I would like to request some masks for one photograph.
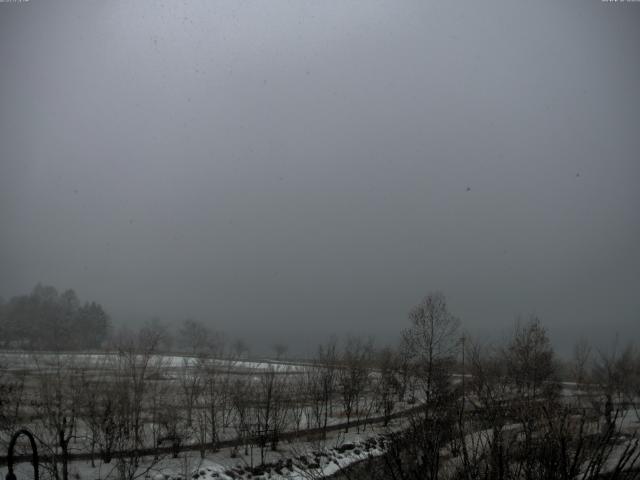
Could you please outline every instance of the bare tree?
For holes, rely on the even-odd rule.
[[[182,405],[186,414],[186,430],[193,428],[193,412],[196,402],[202,391],[203,387],[202,385],[203,379],[201,375],[201,369],[197,368],[192,359],[188,358],[182,358],[182,367],[179,371],[179,382],[182,395]]]
[[[287,411],[294,431],[299,432],[301,428],[302,422],[308,407],[310,386],[307,381],[308,379],[307,375],[301,375],[297,374],[292,376],[287,386],[286,386],[289,392],[287,406],[288,407]]]
[[[387,347],[381,350],[378,354],[377,364],[378,368],[377,376],[374,386],[374,393],[378,410],[383,413],[384,421],[384,426],[388,425],[398,397],[398,392],[400,388],[400,384],[397,373],[399,369],[399,363],[397,355],[392,349]]]
[[[182,397],[174,392],[170,392],[161,397],[160,409],[158,417],[158,422],[161,428],[158,440],[159,445],[167,445],[171,447],[171,451],[173,458],[177,458],[179,454],[181,445],[183,444],[189,435],[190,429],[184,418],[182,405]]]
[[[276,450],[279,441],[279,437],[286,420],[284,404],[284,387],[282,376],[278,374],[274,366],[270,365],[266,371],[261,373],[260,375],[256,393],[256,432],[261,455],[261,463],[264,463],[266,443],[270,441],[272,450]]]
[[[230,375],[224,372],[220,372],[216,364],[206,363],[204,367],[205,371],[203,398],[204,404],[207,410],[206,418],[208,425],[209,437],[215,452],[217,443],[219,440],[219,432],[227,425],[227,421],[230,402],[230,388],[231,386]]]
[[[33,360],[37,368],[37,416],[39,420],[39,434],[44,440],[44,444],[48,446],[51,460],[51,471],[54,479],[69,480],[69,471],[70,445],[72,440],[76,438],[76,429],[81,411],[81,398],[80,394],[82,385],[80,373],[82,367],[75,365],[75,357],[59,354],[53,354],[43,358],[34,356]],[[58,466],[62,469],[59,473]]]
[[[231,385],[230,396],[234,412],[233,427],[235,429],[237,441],[244,446],[245,456],[249,453],[248,451],[250,439],[250,432],[253,417],[249,400],[253,394],[253,390],[248,381],[244,378],[237,378]]]
[[[574,380],[579,386],[586,381],[588,373],[588,365],[591,358],[592,349],[588,342],[583,338],[576,343],[573,350],[573,356],[571,364],[571,373]]]
[[[446,298],[440,293],[431,293],[409,312],[410,327],[403,332],[403,345],[408,356],[415,379],[420,384],[425,403],[429,404],[433,396],[438,394],[437,390],[447,382],[447,378],[454,363],[458,336],[459,320],[450,313],[447,306]]]
[[[546,387],[553,387],[554,383],[550,382],[555,376],[557,366],[555,362],[553,350],[545,328],[541,324],[539,319],[535,316],[531,316],[525,323],[517,322],[513,336],[510,342],[504,350],[504,360],[508,368],[508,375],[519,395],[534,399]]]
[[[306,428],[309,429],[313,427],[318,428],[323,428],[324,421],[328,414],[324,400],[323,389],[323,366],[315,365],[306,369],[305,374],[305,382],[308,398],[308,408],[306,412]]]
[[[200,448],[201,458],[204,458],[206,453],[206,444],[210,441],[215,452],[215,444],[218,440],[218,421],[217,414],[218,394],[216,386],[216,370],[212,360],[205,357],[200,357],[197,361],[196,366],[199,383],[198,393],[194,399],[194,405],[195,432]]]
[[[232,346],[233,356],[238,359],[246,358],[249,353],[249,348],[245,341],[241,339],[237,339]]]
[[[326,439],[326,434],[329,418],[333,413],[333,403],[337,388],[338,357],[337,348],[337,341],[335,337],[331,337],[327,343],[318,347],[317,355],[313,362],[313,365],[306,369],[306,377],[305,379],[308,391],[308,397],[309,404],[306,416],[307,424],[307,428],[315,427],[322,429],[322,440]]]
[[[640,357],[636,352],[634,346],[630,344],[620,352],[617,347],[617,340],[610,352],[599,351],[593,362],[591,374],[591,380],[597,387],[595,394],[595,408],[601,411],[605,419],[604,429],[609,429],[613,428],[616,406],[625,400],[636,408],[636,398],[639,391],[640,363]]]
[[[201,322],[193,319],[186,319],[183,323],[179,331],[180,346],[191,354],[199,354],[216,351],[219,342],[219,338],[211,329]]]
[[[288,346],[282,343],[277,343],[273,345],[273,350],[276,356],[276,359],[279,360],[283,358],[286,354],[288,350]]]
[[[159,460],[159,456],[155,456],[153,461],[142,463],[146,438],[145,421],[145,407],[148,402],[150,380],[161,376],[163,359],[156,354],[163,341],[163,331],[148,326],[141,329],[137,335],[121,339],[115,362],[114,382],[112,388],[112,396],[114,400],[114,411],[113,415],[115,434],[114,448],[121,452],[127,452],[127,455],[118,455],[116,465],[121,480],[132,480],[145,475]]]
[[[24,417],[24,403],[26,395],[25,387],[26,373],[26,369],[23,367],[15,369],[7,367],[8,360],[3,360],[0,366],[0,437],[3,441],[9,438],[17,429],[20,422]]]
[[[346,420],[345,432],[349,431],[350,423],[353,415],[358,415],[361,407],[360,403],[367,384],[370,366],[370,361],[372,350],[372,341],[366,342],[359,338],[351,337],[347,340],[341,359],[341,365],[338,370],[337,380],[344,413]]]
[[[402,349],[407,363],[409,385],[416,384],[420,393],[421,408],[413,411],[407,419],[407,428],[402,431],[390,431],[387,436],[388,442],[385,458],[385,475],[392,478],[420,478],[432,480],[438,479],[443,467],[443,459],[441,453],[455,438],[455,423],[459,421],[457,395],[451,379],[459,337],[458,332],[459,321],[449,312],[444,294],[433,293],[426,296],[409,314],[410,326],[403,333]]]
[[[96,467],[95,460],[96,449],[101,449],[103,462],[109,463],[113,438],[109,435],[113,432],[111,428],[112,422],[113,405],[109,386],[111,379],[108,372],[111,366],[111,357],[107,355],[102,355],[87,361],[87,368],[81,371],[80,375],[81,385],[81,402],[80,407],[83,424],[86,428],[92,467]]]

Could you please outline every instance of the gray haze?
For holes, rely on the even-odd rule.
[[[441,290],[468,330],[488,336],[511,325],[518,314],[538,313],[561,348],[581,335],[598,342],[640,335],[640,3],[602,3],[598,0],[544,1],[307,0],[239,1],[70,1],[32,0],[25,3],[0,3],[0,292],[4,298],[30,291],[37,282],[75,289],[82,299],[101,301],[118,324],[156,316],[175,322],[191,316],[256,345],[284,341],[300,350],[334,333],[362,332],[390,342],[405,325],[407,310],[429,291]]]

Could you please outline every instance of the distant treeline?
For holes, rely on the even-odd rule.
[[[71,350],[100,348],[107,339],[111,329],[110,318],[101,305],[95,302],[81,302],[72,288],[61,293],[54,287],[38,284],[30,294],[15,296],[6,303],[0,299],[0,346],[7,348],[18,348],[36,350]]]

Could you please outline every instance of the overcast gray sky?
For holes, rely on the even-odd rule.
[[[23,3],[0,3],[0,293],[5,298],[30,291],[37,282],[75,289],[82,299],[100,301],[118,323],[157,316],[169,322],[191,317],[252,342],[310,345],[332,333],[370,333],[382,341],[393,339],[406,324],[407,311],[428,291],[441,290],[467,329],[484,336],[511,326],[517,314],[537,313],[562,347],[583,334],[596,342],[640,335],[640,3],[603,3],[598,0],[536,1],[315,0],[227,1],[67,1],[33,0]]]

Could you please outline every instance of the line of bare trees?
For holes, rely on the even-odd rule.
[[[636,465],[640,453],[636,438],[624,428],[625,415],[636,411],[640,394],[640,354],[632,347],[605,353],[592,350],[584,341],[577,344],[573,360],[563,365],[555,355],[546,331],[535,317],[518,323],[505,345],[484,345],[462,334],[459,320],[451,314],[443,294],[429,294],[409,313],[409,323],[397,348],[376,349],[371,340],[351,337],[340,343],[335,338],[318,347],[315,357],[300,367],[270,362],[248,368],[239,361],[246,349],[236,343],[226,350],[217,336],[207,336],[207,345],[201,345],[203,333],[196,322],[185,322],[183,338],[192,340],[193,357],[163,357],[168,332],[154,321],[134,333],[120,334],[110,355],[37,355],[25,357],[25,366],[0,370],[0,438],[4,443],[18,426],[29,426],[39,440],[50,479],[70,480],[70,460],[78,454],[88,455],[102,476],[133,480],[147,474],[165,455],[177,456],[183,448],[198,449],[202,457],[233,441],[232,455],[243,455],[263,464],[268,450],[277,450],[284,436],[312,430],[319,445],[326,443],[330,426],[340,424],[346,432],[367,430],[374,417],[388,427],[386,438],[387,452],[367,474],[371,478],[437,478],[554,479],[595,478],[606,470],[620,473]],[[399,411],[407,412],[405,419],[392,425],[391,419]],[[277,356],[281,357],[287,349],[278,345]]]
[[[458,320],[450,314],[443,294],[431,294],[410,313],[411,326],[404,332],[402,351],[409,364],[410,388],[418,390],[421,408],[413,412],[406,427],[389,433],[387,454],[370,465],[366,472],[366,478],[421,479],[464,479],[529,480],[550,479],[637,478],[640,465],[640,447],[634,424],[640,422],[637,407],[640,396],[640,353],[632,346],[606,353],[592,350],[584,341],[577,343],[573,360],[563,363],[555,355],[546,331],[536,316],[517,323],[511,336],[503,345],[489,345],[474,341],[461,334]],[[350,477],[348,470],[342,476]]]
[[[257,369],[245,366],[237,357],[242,354],[235,347],[227,354],[218,350],[213,356],[169,357],[161,354],[165,331],[149,324],[134,335],[121,335],[113,353],[89,355],[53,354],[23,356],[20,364],[3,370],[0,382],[4,394],[0,402],[0,437],[5,444],[18,425],[30,428],[38,439],[47,472],[53,480],[70,480],[70,461],[79,454],[89,457],[92,465],[101,467],[104,476],[114,475],[123,480],[133,480],[144,475],[168,454],[176,457],[183,448],[198,449],[203,457],[224,441],[236,441],[235,454],[256,450],[256,462],[264,463],[267,450],[277,450],[284,433],[314,429],[322,442],[330,425],[343,422],[345,430],[366,428],[367,419],[382,412],[389,417],[400,398],[393,365],[394,352],[385,351],[385,369],[376,369],[378,355],[370,341],[350,337],[341,350],[334,339],[319,347],[316,357],[304,366],[288,366],[282,363],[263,363]]]

